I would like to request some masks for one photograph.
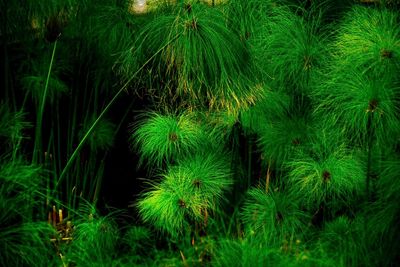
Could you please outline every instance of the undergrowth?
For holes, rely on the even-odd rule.
[[[68,1],[26,1],[25,6],[15,1],[1,1],[0,34],[1,53],[0,132],[0,266],[358,266],[396,266],[400,258],[399,158],[400,124],[400,2],[392,0],[316,1],[281,0],[255,1],[251,0],[221,1],[180,0],[174,1],[100,0]],[[130,202],[111,208],[108,202],[122,197],[128,177],[117,178],[121,173],[120,167],[133,178]],[[121,167],[112,166],[111,162],[130,162]]]

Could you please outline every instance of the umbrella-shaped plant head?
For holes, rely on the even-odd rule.
[[[293,158],[295,152],[300,150],[309,142],[312,131],[312,126],[308,120],[299,116],[288,117],[282,116],[281,118],[269,122],[264,126],[259,138],[258,145],[265,159],[274,163],[279,167],[287,160]]]
[[[317,209],[322,205],[330,207],[332,211],[345,207],[349,204],[351,199],[355,199],[363,195],[365,186],[365,167],[361,160],[350,150],[344,144],[340,145],[335,138],[321,134],[309,149],[300,151],[294,158],[285,164],[288,168],[288,184],[291,192],[297,196],[302,198],[304,206],[312,210]]]
[[[307,13],[309,16],[300,16],[285,6],[280,6],[272,9],[271,15],[260,21],[261,26],[259,28],[251,42],[255,48],[255,61],[261,66],[265,73],[265,77],[271,77],[269,84],[274,87],[283,87],[291,94],[305,94],[313,80],[319,78],[319,69],[324,64],[327,55],[326,46],[328,36],[322,22],[322,12],[319,10]]]
[[[399,102],[399,73],[400,59],[399,54],[400,42],[399,19],[398,14],[385,8],[372,9],[363,7],[354,7],[348,14],[338,32],[337,38],[332,47],[333,56],[327,79],[321,86],[316,86],[312,93],[316,103],[316,114],[322,115],[323,120],[344,134],[354,145],[362,147],[367,156],[366,185],[366,199],[370,200],[370,187],[372,175],[372,169],[376,164],[374,157],[375,147],[384,146],[390,149],[397,141],[400,129]]]
[[[325,95],[323,96],[317,92],[317,96],[322,100],[321,107],[331,109],[335,115],[334,120],[341,121],[346,129],[351,131],[350,135],[361,138],[362,143],[365,144],[367,135],[373,135],[380,144],[398,130],[399,117],[398,76],[400,72],[400,31],[398,26],[399,20],[398,14],[385,9],[372,9],[357,7],[351,11],[340,29],[336,42],[333,47],[334,51],[333,67],[327,84],[328,88],[324,88]]]
[[[244,130],[249,133],[256,134],[260,137],[265,133],[269,131],[269,126],[273,121],[277,121],[281,120],[286,117],[290,108],[293,103],[291,96],[284,92],[284,90],[280,90],[275,88],[264,88],[265,92],[265,98],[257,102],[256,104],[240,114],[240,122]]]
[[[400,69],[400,31],[398,26],[399,20],[398,14],[384,9],[372,9],[360,7],[355,7],[348,15],[338,33],[337,39],[332,47],[334,55],[328,79],[323,86],[317,87],[313,94],[317,100],[317,111],[327,114],[326,121],[330,121],[348,134],[348,138],[355,140],[365,146],[369,138],[376,139],[377,144],[382,144],[390,140],[399,129],[399,96],[398,76]]]
[[[255,188],[248,191],[242,213],[242,216],[246,232],[246,235],[263,239],[271,244],[281,243],[286,238],[292,238],[297,236],[301,236],[306,229],[309,217],[310,216],[299,209],[299,198],[294,198],[288,197],[285,193],[277,191],[266,192],[260,188]]]
[[[177,166],[172,166],[170,171],[182,171],[186,173],[185,177],[188,182],[192,183],[194,189],[191,193],[198,194],[211,210],[215,209],[223,198],[226,190],[229,189],[232,183],[232,175],[229,162],[229,158],[230,154],[224,152],[216,153],[204,152],[202,153],[197,153],[192,156],[190,156],[177,161]]]
[[[235,1],[229,1],[228,10],[230,18],[229,26],[237,32],[242,40],[248,40],[252,38],[263,24],[261,22],[265,20],[268,16],[273,8],[276,4],[269,0],[262,1],[254,0],[239,0]]]
[[[218,205],[224,198],[224,193],[230,186],[232,182],[231,171],[224,156],[220,154],[209,154],[205,153],[184,159],[178,162],[178,165],[170,167],[167,173],[162,176],[161,182],[154,184],[150,191],[144,193],[137,206],[143,220],[152,223],[156,228],[164,231],[175,237],[184,232],[196,222],[200,223],[206,226],[209,215],[212,211],[215,211]]]
[[[51,55],[46,51],[41,50],[32,55],[35,59],[22,68],[26,69],[26,72],[20,81],[23,89],[30,94],[35,103],[39,104],[43,97],[45,97],[44,102],[52,104],[56,104],[58,99],[65,95],[70,91],[66,82],[62,79],[60,77],[62,73],[70,72],[67,60],[59,58],[55,55],[53,55],[57,61],[52,67],[50,76],[48,76],[49,66],[49,62],[51,62]]]
[[[174,114],[168,114],[164,115],[153,112],[148,114],[147,118],[140,121],[137,125],[132,136],[132,142],[141,154],[140,163],[146,160],[152,165],[160,166],[164,163],[171,163],[175,161],[179,158],[183,157],[192,153],[203,146],[206,141],[207,137],[201,124],[193,120],[193,118],[190,113]]]
[[[156,16],[144,26],[138,35],[135,46],[125,53],[121,68],[127,68],[128,75],[136,70],[124,65],[124,61],[129,62],[132,56],[137,57],[141,65],[146,61],[151,69],[151,79],[159,79],[161,85],[158,94],[165,97],[172,98],[180,95],[185,102],[200,104],[209,107],[223,107],[233,111],[245,107],[254,102],[262,93],[259,88],[250,83],[252,75],[252,66],[248,49],[233,30],[229,29],[226,24],[227,17],[221,8],[213,7],[193,1],[183,1]],[[160,52],[158,56],[147,62],[156,52]]]
[[[332,74],[332,79],[323,86],[315,90],[314,95],[318,102],[316,112],[323,117],[325,122],[336,127],[345,133],[348,139],[352,140],[357,144],[365,145],[369,138],[374,138],[378,144],[393,144],[393,137],[398,136],[400,120],[399,86],[387,79],[374,79],[369,75],[364,75],[358,71],[347,70],[347,72],[339,71]]]
[[[335,65],[361,71],[363,74],[370,75],[374,78],[380,79],[394,78],[393,74],[400,72],[400,38],[399,17],[399,13],[384,8],[378,9],[372,9],[364,7],[359,7],[355,6],[348,14],[341,27],[334,47],[336,60]]]
[[[109,91],[114,89],[115,82],[115,68],[114,66],[122,51],[128,49],[132,44],[139,28],[148,17],[135,16],[129,13],[127,9],[121,5],[108,3],[96,3],[95,7],[92,5],[81,10],[82,15],[75,21],[74,21],[69,29],[68,38],[83,38],[82,43],[83,46],[80,51],[82,59],[93,72],[95,81],[95,86],[98,91]],[[136,60],[130,57],[131,61],[126,64],[135,64]],[[75,36],[77,31],[81,31],[81,34]]]

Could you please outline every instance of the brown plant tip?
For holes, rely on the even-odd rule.
[[[185,7],[185,9],[188,13],[189,15],[191,13],[192,9],[192,5],[190,4],[185,4],[184,9]]]
[[[311,56],[307,56],[309,55],[305,56],[304,57],[304,64],[303,69],[306,71],[310,70],[312,66],[312,61]]]
[[[251,35],[251,32],[250,31],[246,31],[245,33],[240,36],[240,38],[243,42],[243,40],[247,40],[250,39]]]
[[[329,171],[325,170],[322,174],[323,180],[325,182],[329,182],[331,178],[331,173]]]
[[[384,49],[382,49],[381,52],[381,56],[382,58],[391,59],[393,56],[393,51]]]
[[[276,216],[276,220],[278,224],[282,223],[283,219],[284,219],[282,213],[278,211],[278,213],[277,211],[275,218]]]
[[[169,134],[169,140],[172,142],[176,142],[178,138],[177,134],[174,132],[173,132]]]
[[[366,111],[373,112],[376,110],[376,109],[378,105],[378,101],[377,99],[373,99],[371,100],[370,101],[368,106],[368,110]]]
[[[292,140],[292,145],[296,146],[300,145],[300,141],[299,138],[296,138]]]
[[[179,199],[178,202],[179,207],[184,208],[186,208],[186,203],[181,199]]]
[[[193,181],[193,185],[198,189],[200,189],[201,185],[201,181],[197,179]]]
[[[194,17],[193,19],[191,19],[187,21],[186,21],[185,25],[186,29],[188,29],[197,30],[198,26],[197,21]]]
[[[58,17],[54,16],[48,19],[46,23],[46,29],[45,38],[48,42],[52,43],[56,41],[58,39],[61,34],[62,28],[65,27],[65,23],[61,21]]]

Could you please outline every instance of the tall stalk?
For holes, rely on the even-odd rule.
[[[368,135],[367,136],[367,161],[366,182],[366,202],[367,206],[368,204],[371,199],[371,195],[370,188],[371,180],[372,172],[371,174],[372,162],[372,154],[374,133],[373,126],[373,114],[375,114],[371,112],[368,117],[367,126]]]
[[[48,87],[52,69],[56,50],[57,46],[57,40],[55,40],[53,47],[52,54],[46,79],[44,91],[39,103],[39,108],[37,116],[37,121],[35,135],[35,140],[32,163],[39,163],[40,161],[40,155],[42,148],[42,128],[43,116],[47,95],[48,91]]]
[[[134,73],[132,75],[119,90],[109,102],[96,119],[91,126],[86,132],[79,143],[77,147],[72,154],[63,170],[60,175],[57,184],[56,182],[55,190],[64,178],[68,170],[80,151],[87,139],[93,131],[99,122],[101,120],[121,94],[122,92],[126,90],[128,86],[137,75],[137,74],[141,72],[144,67],[160,53],[174,41],[180,36],[178,34],[156,52]]]

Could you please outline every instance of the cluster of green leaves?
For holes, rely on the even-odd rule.
[[[309,215],[300,209],[298,199],[290,196],[283,192],[277,191],[266,192],[260,188],[255,188],[248,191],[242,213],[246,234],[254,238],[258,238],[263,242],[270,244],[279,244],[286,238],[294,238],[297,236],[301,236],[307,229],[307,223],[309,220]]]
[[[149,167],[166,168],[159,182],[151,182],[151,189],[143,195],[137,206],[144,221],[150,222],[157,228],[163,230],[175,238],[197,223],[207,224],[209,213],[218,210],[218,206],[224,198],[224,193],[232,183],[232,175],[229,163],[229,154],[224,154],[223,149],[216,144],[215,134],[206,132],[207,127],[195,115],[190,113],[161,115],[156,113],[150,113],[150,118],[142,120],[133,132],[132,139],[140,148],[142,161],[146,160],[150,162]]]
[[[53,221],[53,225],[47,223],[48,208],[53,205],[64,210],[64,214],[78,225],[79,212],[77,208],[86,200],[95,204],[98,200],[107,152],[111,148],[121,121],[112,122],[105,118],[97,120],[107,103],[113,96],[117,75],[112,68],[118,55],[130,42],[129,38],[125,38],[126,43],[120,42],[121,37],[131,37],[137,23],[134,16],[128,16],[126,6],[116,1],[28,1],[23,5],[13,1],[2,1],[1,34],[0,44],[4,52],[1,57],[2,65],[2,84],[0,114],[1,161],[0,165],[1,175],[0,187],[2,216],[0,225],[1,249],[0,266],[48,266],[66,264],[58,250],[60,233],[56,233],[54,228],[66,223]],[[102,256],[97,262],[107,259],[111,246],[105,247],[109,240],[100,240],[104,235],[95,234],[101,224],[91,227],[79,222],[74,243],[67,257],[78,264],[91,266],[98,255]],[[82,149],[71,158],[79,143],[83,143]],[[125,20],[116,24],[118,15],[125,15]],[[100,245],[87,248],[90,242]],[[58,239],[51,244],[50,238]]]
[[[132,141],[135,147],[140,151],[141,156],[140,165],[144,160],[148,161],[150,166],[156,166],[161,167],[165,163],[174,163],[178,158],[182,158],[194,153],[198,149],[206,142],[207,136],[204,127],[194,120],[193,116],[189,113],[176,114],[169,114],[163,115],[153,112],[148,114],[144,119],[140,120],[136,126],[132,135]]]
[[[326,122],[342,129],[348,137],[358,143],[365,144],[371,134],[379,145],[388,144],[393,145],[393,137],[398,136],[399,104],[398,93],[399,89],[397,73],[399,73],[399,57],[400,53],[399,46],[400,33],[398,28],[399,18],[398,13],[385,9],[373,9],[362,7],[355,7],[346,16],[332,47],[333,60],[328,72],[328,76],[323,85],[316,88],[313,94],[318,100],[317,112],[325,114]]]
[[[318,140],[310,151],[305,152],[303,151],[294,156],[294,158],[286,162],[288,169],[288,183],[293,194],[301,196],[304,205],[312,209],[316,209],[322,204],[332,205],[334,209],[339,209],[343,206],[349,205],[351,201],[363,195],[365,191],[365,166],[357,156],[343,145],[333,142],[330,145],[329,142]]]
[[[385,157],[386,153],[375,154],[384,143],[393,149],[398,141],[399,122],[398,99],[398,15],[385,7],[364,7],[342,2],[336,7],[330,0],[291,6],[268,2],[262,4],[251,1],[236,1],[225,6],[228,13],[236,17],[228,20],[228,24],[249,48],[249,60],[253,61],[254,81],[264,97],[259,99],[247,110],[242,110],[234,121],[239,121],[246,139],[257,138],[257,146],[262,164],[261,174],[267,175],[265,189],[250,188],[244,199],[241,211],[243,238],[220,242],[219,253],[214,253],[212,263],[218,266],[249,266],[270,264],[286,266],[352,266],[376,264],[385,257],[383,250],[376,254],[380,259],[372,261],[367,252],[390,230],[392,234],[398,230],[391,225],[398,213],[394,206],[368,217],[373,209],[384,206],[383,197],[370,204],[370,189],[382,184],[371,185],[371,177],[383,171],[379,157]],[[198,202],[193,191],[193,180],[191,175],[182,169],[183,160],[166,161],[161,152],[168,171],[139,202],[138,206],[143,219],[173,235],[183,229],[190,232],[190,223],[203,220],[204,215],[201,211],[208,202],[204,199]],[[184,58],[193,68],[193,55],[178,57],[179,53],[172,49],[163,59],[168,60],[168,55],[173,55],[173,69],[166,63],[157,69],[175,80],[174,71],[184,66]],[[375,223],[386,215],[385,230],[380,229],[379,234],[369,237],[365,226]],[[203,149],[195,147],[186,158],[187,162],[193,161],[191,169],[201,173],[195,166],[197,160],[190,155]],[[194,14],[191,3],[187,4],[182,17]],[[236,137],[234,132],[225,139],[233,143]],[[253,150],[245,158],[252,165]],[[165,31],[169,38],[177,37],[169,31]],[[215,81],[200,76],[203,82]],[[193,76],[183,76],[190,83]],[[133,137],[144,144],[144,138]],[[233,150],[231,156],[237,156],[238,150]],[[388,252],[391,261],[395,252]],[[173,22],[180,23],[181,15]],[[334,234],[346,237],[331,238]],[[250,177],[255,173],[249,168]],[[299,247],[293,250],[293,242]],[[337,15],[329,14],[334,9]],[[387,179],[392,182],[395,175]],[[244,15],[245,9],[251,16]],[[147,143],[153,140],[147,136]],[[396,242],[388,238],[386,242]],[[201,91],[201,84],[196,87]],[[222,181],[214,180],[222,185]]]
[[[33,221],[33,215],[31,207],[44,202],[45,197],[45,193],[42,187],[43,175],[43,171],[40,167],[29,164],[22,159],[12,159],[3,155],[0,164],[0,236],[0,264],[4,266],[44,266],[54,258],[52,255],[53,250],[48,238],[55,231],[45,222],[39,222]]]
[[[154,18],[141,29],[134,45],[123,54],[121,65],[122,72],[129,76],[140,66],[145,63],[149,65],[145,71],[150,73],[152,79],[156,78],[164,85],[162,89],[156,88],[160,97],[177,99],[178,97],[191,105],[199,105],[227,109],[232,112],[237,112],[255,102],[257,98],[262,96],[262,92],[255,86],[253,80],[249,79],[254,68],[246,44],[237,36],[236,31],[228,27],[227,22],[228,18],[219,6],[212,8],[197,1],[183,1],[174,5],[168,5],[155,14]],[[159,52],[159,54],[149,62],[149,58]]]
[[[400,122],[399,98],[400,48],[399,10],[397,1],[376,1],[368,7],[349,1],[305,1],[291,0],[269,1],[242,0],[230,1],[152,1],[147,13],[139,13],[133,6],[136,1],[46,1],[28,1],[24,7],[13,1],[3,1],[5,13],[1,18],[1,44],[4,49],[4,89],[0,109],[0,144],[5,148],[0,165],[0,265],[25,266],[44,266],[54,259],[56,265],[101,266],[162,265],[265,266],[369,266],[394,265],[398,256],[400,210],[398,193]],[[120,121],[104,116],[124,91],[134,91],[158,110],[136,117],[130,141],[133,149],[141,155],[137,166],[157,171],[158,179],[149,179],[147,190],[141,194],[135,205],[143,222],[160,231],[165,247],[160,248],[149,240],[155,236],[149,228],[133,224],[121,232],[113,215],[99,216],[93,211],[76,209],[87,200],[94,208],[98,200],[108,150],[112,148],[115,136],[133,106],[125,107]],[[56,245],[58,256],[48,241],[49,237],[58,235],[50,226],[37,222],[36,217],[44,218],[46,210],[42,208],[45,201],[68,207],[74,225],[72,243]],[[35,121],[33,138],[27,140],[30,124],[27,119]],[[20,154],[33,157],[28,164]]]

